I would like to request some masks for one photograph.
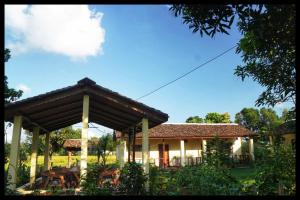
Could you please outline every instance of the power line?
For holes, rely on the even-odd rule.
[[[213,61],[222,56],[228,52],[238,46],[236,45],[230,48],[218,55],[202,64],[196,67],[182,75],[171,81],[165,84],[154,90],[149,92],[142,96],[136,99],[137,100],[138,100],[145,97],[150,95],[159,90],[169,85],[186,76],[196,70]]]

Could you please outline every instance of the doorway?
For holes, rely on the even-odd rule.
[[[159,154],[159,166],[160,168],[164,168],[169,166],[169,144],[158,144]]]

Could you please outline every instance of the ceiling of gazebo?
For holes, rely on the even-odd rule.
[[[38,126],[42,129],[41,133],[49,132],[55,130],[78,123],[82,121],[83,97],[85,94],[89,95],[90,102],[89,105],[89,122],[93,122],[120,131],[124,131],[128,128],[140,123],[143,117],[149,118],[149,129],[167,121],[169,116],[167,114],[131,99],[98,85],[93,81],[87,78],[78,81],[76,85],[75,85],[56,90],[43,94],[15,102],[11,103],[5,105],[5,121],[13,122],[14,115],[23,115],[23,121],[22,128],[32,131],[33,127]]]

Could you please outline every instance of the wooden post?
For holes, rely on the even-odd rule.
[[[120,143],[119,154],[120,159],[119,161],[121,170],[124,166],[125,156],[125,147],[126,145],[124,139],[124,133],[121,133]]]
[[[133,138],[132,153],[133,156],[132,157],[133,162],[135,162],[135,149],[136,135],[136,129],[134,126],[133,131]]]
[[[162,149],[163,153],[162,154],[162,158],[163,168],[165,168],[165,147],[164,138],[162,141]]]
[[[8,174],[11,178],[10,181],[9,188],[13,190],[16,188],[16,183],[18,163],[18,156],[19,152],[20,140],[22,124],[22,116],[18,115],[19,116],[14,116],[14,122],[12,139],[11,146],[10,154],[10,158]]]
[[[30,174],[30,183],[31,187],[32,185],[35,181],[36,177],[36,171],[37,155],[38,142],[39,136],[39,127],[35,127],[33,128],[32,145],[31,161]]]
[[[185,144],[184,140],[181,140],[180,143],[180,148],[181,146],[180,150],[181,149],[180,153],[181,157],[181,166],[185,166]]]
[[[148,124],[148,120],[147,118],[143,118],[142,121],[142,161],[144,170],[147,177],[149,178],[149,139]],[[149,181],[147,181],[145,185],[146,189],[146,191],[149,191]]]
[[[46,134],[45,141],[45,145],[44,160],[44,171],[49,170],[49,148],[50,138],[50,134],[48,131]]]
[[[84,95],[83,100],[83,107],[82,124],[82,128],[81,147],[81,151],[80,170],[80,176],[84,178],[86,177],[87,167],[88,141],[88,131],[89,113],[89,97],[88,95]],[[82,184],[82,180],[81,178],[81,182]]]
[[[70,168],[71,166],[71,151],[68,151],[68,159],[67,168]]]

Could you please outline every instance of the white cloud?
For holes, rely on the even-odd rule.
[[[25,93],[30,93],[31,91],[31,87],[30,89],[27,85],[23,84],[19,84],[15,87],[19,90],[21,90]]]
[[[48,52],[62,54],[68,56],[72,59],[84,59],[88,56],[95,56],[100,53],[103,53],[102,48],[103,42],[104,44],[105,31],[101,26],[101,22],[103,15],[103,13],[93,11],[89,9],[87,5],[14,5],[5,5],[5,26],[10,37],[7,43],[7,47],[12,49],[12,53],[23,53],[31,49],[38,49]]]

